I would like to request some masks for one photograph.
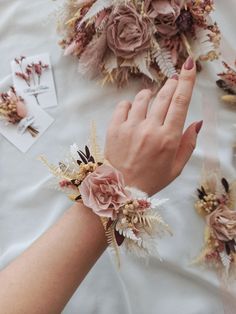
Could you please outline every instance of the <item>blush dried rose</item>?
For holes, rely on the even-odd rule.
[[[125,186],[123,177],[122,173],[110,166],[106,165],[102,165],[84,179],[79,188],[81,195],[83,201],[85,205],[93,210],[98,216],[108,217],[113,219],[116,215],[116,211],[129,199],[130,193],[125,190]]]
[[[21,101],[17,101],[16,106],[17,113],[19,117],[24,118],[27,116],[27,110],[26,106],[23,101],[19,100]]]
[[[16,93],[15,89],[13,87],[8,93],[8,98],[11,104],[14,105],[15,105],[17,115],[21,118],[25,118],[27,115],[27,109],[23,99],[19,96]]]
[[[148,12],[148,13],[150,17],[155,19],[155,24],[157,31],[163,35],[173,36],[174,35],[178,32],[178,28],[176,24],[176,21],[180,14],[181,10],[181,4],[179,0],[152,0],[154,1],[147,0]]]
[[[219,240],[225,242],[230,241],[236,238],[236,211],[231,210],[227,207],[223,205],[221,205],[207,217],[207,222],[209,226],[213,232],[214,236]]]
[[[142,52],[149,49],[150,45],[151,33],[150,27],[151,27],[150,21],[146,18],[138,13],[134,5],[131,4],[119,6],[117,10],[110,16],[107,27],[107,43],[109,47],[117,57],[121,57],[125,59],[130,59]]]

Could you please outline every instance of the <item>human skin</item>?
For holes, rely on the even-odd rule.
[[[184,125],[195,81],[196,69],[193,60],[189,58],[183,67],[179,77],[175,76],[167,81],[155,98],[148,112],[148,107],[151,100],[151,91],[143,90],[137,94],[132,104],[126,100],[117,105],[108,129],[105,150],[105,157],[112,165],[123,173],[127,185],[134,186],[152,195],[160,191],[178,176],[191,156],[196,144],[197,137],[202,125],[202,121],[193,123],[183,132]],[[1,314],[57,314],[61,312],[73,294],[97,260],[107,247],[104,230],[99,217],[81,203],[75,203],[59,220],[24,252],[0,272],[0,308]]]

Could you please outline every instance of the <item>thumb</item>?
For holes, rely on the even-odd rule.
[[[187,128],[182,137],[179,148],[177,152],[175,164],[175,170],[177,174],[181,173],[182,170],[190,158],[196,146],[197,138],[198,135],[202,127],[203,121],[199,121],[192,124]]]

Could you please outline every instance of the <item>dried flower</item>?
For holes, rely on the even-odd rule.
[[[122,203],[126,202],[130,194],[125,190],[125,186],[123,177],[121,173],[115,169],[111,167],[106,165],[102,165],[96,169],[93,173],[89,174],[83,181],[79,188],[83,201],[85,205],[93,210],[97,215],[102,216],[114,218],[117,210],[121,207]]]
[[[227,207],[223,205],[221,206],[220,206],[207,217],[207,222],[212,231],[214,235],[218,240],[226,242],[232,240],[236,238],[236,211],[231,210]]]
[[[117,57],[121,57],[125,59],[132,58],[138,54],[146,50],[150,47],[151,30],[149,20],[139,14],[136,10],[134,5],[129,4],[118,7],[116,11],[112,14],[110,16],[107,27],[107,43],[109,47]]]
[[[15,75],[21,79],[25,81],[26,85],[29,87],[35,87],[41,83],[41,77],[44,71],[48,69],[49,65],[48,64],[44,64],[40,61],[36,63],[27,64],[24,69],[23,61],[25,57],[18,58],[20,59],[15,58],[15,62],[19,65],[20,72],[15,72]],[[33,95],[38,105],[40,105],[38,98],[38,92],[34,92]]]
[[[190,11],[185,9],[183,10],[182,10],[177,20],[176,21],[176,25],[179,31],[185,33],[193,31],[194,21],[193,17]]]
[[[149,10],[150,10],[149,16],[155,19],[155,26],[158,32],[159,33],[163,35],[171,36],[175,35],[178,31],[178,26],[176,23],[176,21],[180,14],[181,6],[180,2],[177,0],[153,0],[155,1],[150,1],[150,6]]]

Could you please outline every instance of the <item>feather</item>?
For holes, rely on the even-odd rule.
[[[149,78],[153,81],[157,80],[156,79],[149,70],[150,62],[148,65],[147,54],[145,53],[141,53],[143,54],[137,55],[134,59],[134,65],[138,68],[139,72],[143,74]]]
[[[118,65],[116,56],[113,53],[109,52],[111,53],[107,53],[104,59],[104,68],[105,72],[110,73],[115,69],[118,68]]]
[[[155,238],[150,238],[150,236],[144,233],[139,237],[138,241],[134,241],[126,238],[124,242],[125,247],[128,253],[135,255],[140,258],[147,258],[150,256],[154,256],[161,260],[161,258],[158,252],[157,246],[157,242]]]
[[[113,0],[98,0],[94,2],[94,3],[83,18],[80,23],[80,25],[84,23],[86,21],[97,15],[97,14],[103,10],[112,6],[113,2]]]
[[[173,75],[177,73],[172,60],[171,51],[167,50],[166,48],[162,48],[159,46],[154,56],[154,58],[160,69],[163,74],[168,77],[172,77]]]
[[[95,77],[99,74],[103,57],[107,48],[106,33],[104,32],[98,37],[95,35],[82,54],[79,61],[78,70],[82,75],[87,75],[90,79]]]
[[[193,40],[190,41],[191,50],[195,60],[199,59],[204,61],[205,60],[211,60],[216,59],[218,55],[216,52],[217,45],[209,39],[212,37],[209,35],[213,34],[210,30],[206,29],[203,29],[198,27],[197,29],[196,27],[196,35]]]
[[[77,49],[78,48],[79,48],[78,42],[77,44],[74,40],[71,44],[69,44],[64,51],[64,56],[73,55]]]
[[[133,199],[146,199],[148,198],[148,194],[136,188],[132,187],[126,187],[126,190],[130,192]]]
[[[116,228],[117,232],[121,235],[122,235],[126,238],[130,239],[134,241],[138,241],[139,239],[135,234],[133,230],[130,228],[122,228],[122,226],[117,225]]]

